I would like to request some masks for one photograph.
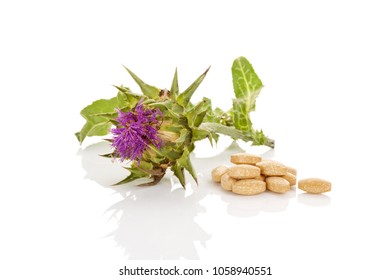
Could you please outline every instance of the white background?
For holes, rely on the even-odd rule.
[[[0,140],[1,145],[0,242],[0,279],[120,279],[118,269],[125,265],[199,267],[239,265],[271,266],[274,279],[389,279],[390,231],[388,225],[390,209],[388,108],[390,65],[389,10],[385,1],[196,1],[0,1],[0,81],[2,130]],[[252,197],[241,197],[223,191],[210,181],[209,172],[214,165],[228,162],[229,153],[240,149],[235,145],[222,154],[223,143],[216,149],[198,147],[194,163],[200,178],[199,187],[190,181],[186,191],[177,188],[177,182],[167,176],[158,187],[142,188],[127,185],[116,188],[108,187],[126,174],[119,166],[96,155],[108,148],[92,138],[80,147],[73,134],[84,124],[78,112],[94,100],[113,96],[116,92],[112,85],[124,84],[138,90],[121,65],[126,65],[147,82],[162,88],[169,87],[176,66],[179,70],[179,82],[182,90],[211,64],[211,70],[193,98],[211,97],[214,105],[228,109],[233,95],[230,70],[232,60],[241,55],[249,58],[265,86],[258,100],[255,125],[277,141],[276,150],[265,155],[297,167],[300,178],[316,176],[332,181],[333,191],[325,195],[309,196],[296,189],[284,195],[264,194]],[[241,144],[248,151],[262,152]],[[214,153],[214,158],[200,158]]]

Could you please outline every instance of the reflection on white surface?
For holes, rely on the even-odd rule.
[[[109,214],[109,222],[114,224],[114,230],[106,234],[106,238],[110,238],[115,241],[116,245],[123,250],[125,256],[129,259],[145,260],[184,259],[192,260],[199,259],[199,245],[207,250],[207,244],[212,238],[212,230],[208,228],[210,224],[201,224],[208,218],[221,210],[232,217],[244,218],[260,216],[265,213],[276,213],[285,211],[292,200],[296,198],[296,187],[284,194],[279,194],[268,192],[254,196],[240,196],[224,190],[217,184],[211,181],[210,171],[218,165],[225,164],[229,165],[230,157],[232,153],[243,151],[238,144],[233,143],[229,146],[223,146],[224,150],[210,152],[211,157],[207,158],[203,148],[203,157],[191,157],[198,176],[199,186],[192,180],[187,181],[186,190],[182,189],[176,178],[169,172],[157,186],[139,187],[128,184],[117,187],[109,187],[114,183],[120,180],[128,174],[119,163],[112,163],[110,159],[104,158],[98,155],[110,152],[110,147],[108,143],[102,142],[87,147],[77,153],[81,156],[82,166],[86,172],[85,177],[96,182],[100,185],[111,189],[122,198],[107,208],[106,214]],[[324,195],[318,195],[298,194],[298,201],[309,206],[330,205],[330,198]],[[268,150],[261,155],[265,158],[272,158],[275,150]]]
[[[82,167],[86,172],[85,178],[92,180],[98,183],[99,185],[107,187],[112,185],[121,180],[128,174],[119,164],[112,164],[111,160],[107,158],[99,156],[111,152],[110,144],[106,142],[99,142],[86,147],[86,148],[79,150],[78,154],[81,158]]]
[[[287,209],[289,202],[291,198],[295,198],[295,189],[293,189],[288,192],[284,194],[279,194],[268,192],[263,193],[255,196],[249,196],[244,198],[245,202],[243,203],[242,199],[237,199],[237,195],[229,192],[225,192],[222,196],[223,201],[228,202],[227,211],[230,215],[238,217],[249,217],[258,215],[261,212],[277,212],[284,211]]]
[[[318,194],[300,193],[297,198],[299,203],[309,206],[317,207],[318,206],[329,206],[331,203],[331,199],[329,196],[322,194]]]
[[[130,259],[199,259],[196,248],[196,242],[206,247],[206,241],[212,237],[195,222],[195,217],[207,210],[198,203],[208,193],[200,192],[195,192],[188,196],[190,190],[184,191],[175,180],[169,180],[169,174],[156,186],[145,187],[129,186],[129,184],[117,187],[110,187],[116,192],[122,195],[123,199],[106,209],[110,216],[110,221],[114,220],[117,224],[115,230],[106,236],[112,238],[118,246],[122,248],[126,257]],[[109,159],[98,156],[111,150],[107,143],[102,142],[90,146],[78,152],[82,160],[82,165],[87,173],[85,177],[94,181],[103,186],[108,187],[114,182],[118,181],[128,173],[123,173],[119,163],[113,164]]]
[[[149,187],[137,187],[131,190],[125,198],[109,208],[107,212],[112,212],[112,219],[117,219],[117,228],[107,236],[113,238],[118,246],[122,247],[126,256],[130,259],[199,259],[195,244],[198,243],[205,247],[207,241],[212,237],[195,222],[195,217],[207,210],[198,203],[203,197],[200,192],[186,197],[185,192],[181,189],[171,189],[165,180],[161,185]]]

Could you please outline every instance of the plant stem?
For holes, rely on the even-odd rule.
[[[265,141],[263,145],[267,146],[273,149],[275,148],[275,140],[267,137],[265,137]]]
[[[237,129],[232,126],[228,126],[217,123],[204,122],[198,127],[207,131],[211,133],[217,133],[226,135],[232,137],[234,140],[241,139],[247,142],[256,140],[249,134],[243,131]],[[264,145],[274,149],[275,144],[275,141],[272,139],[262,135],[260,140],[257,140],[258,145]]]

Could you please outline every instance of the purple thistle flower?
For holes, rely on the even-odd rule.
[[[120,157],[122,161],[126,159],[135,160],[139,162],[143,154],[151,144],[160,149],[162,145],[162,140],[158,135],[159,124],[158,117],[162,117],[162,112],[158,109],[148,109],[142,104],[143,100],[140,100],[132,111],[126,112],[118,111],[118,116],[116,120],[120,123],[116,127],[110,130],[113,135],[112,145],[115,149],[114,154]]]

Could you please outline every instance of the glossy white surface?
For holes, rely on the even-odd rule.
[[[390,275],[387,265],[390,250],[388,218],[390,211],[389,159],[390,155],[388,125],[390,115],[388,107],[390,63],[388,29],[390,22],[385,1],[328,1],[322,5],[309,1],[279,2],[259,1],[225,2],[194,1],[187,4],[171,1],[116,2],[112,4],[96,1],[54,3],[47,1],[0,3],[0,23],[2,34],[0,61],[2,107],[0,114],[3,124],[0,140],[2,149],[0,203],[1,226],[0,241],[1,279],[120,279],[117,270],[125,265],[203,267],[238,265],[272,266],[274,275],[268,279],[388,279]],[[253,119],[256,126],[276,140],[276,150],[257,149],[243,144],[230,146],[223,141],[215,150],[204,143],[198,145],[193,161],[199,176],[199,187],[189,180],[186,191],[180,188],[176,180],[167,175],[158,186],[141,188],[127,185],[113,188],[109,186],[127,174],[120,166],[97,155],[110,148],[98,139],[89,139],[80,148],[73,134],[84,124],[78,112],[93,100],[116,94],[111,84],[124,84],[138,90],[120,65],[125,64],[146,81],[161,87],[169,87],[175,66],[179,67],[179,82],[182,90],[211,63],[212,69],[194,97],[197,101],[204,95],[210,96],[214,105],[227,109],[233,96],[230,73],[231,61],[240,54],[249,58],[264,84]],[[251,197],[238,196],[224,191],[210,180],[209,170],[217,164],[228,164],[229,154],[240,149],[263,154],[296,167],[300,178],[316,176],[332,181],[333,191],[323,195],[308,195],[296,189],[282,195],[267,193]],[[154,7],[145,17],[144,10]]]

